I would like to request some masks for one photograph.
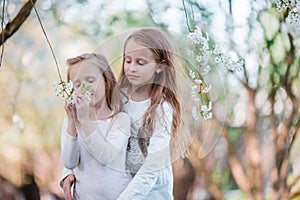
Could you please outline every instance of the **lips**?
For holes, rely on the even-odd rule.
[[[126,76],[130,79],[135,79],[139,77],[140,76],[129,74]]]

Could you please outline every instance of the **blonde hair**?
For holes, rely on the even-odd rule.
[[[151,50],[155,59],[156,63],[164,68],[161,72],[156,74],[150,91],[151,104],[145,113],[143,119],[142,130],[142,134],[149,134],[140,136],[148,138],[152,136],[154,123],[153,120],[155,116],[156,107],[164,101],[167,101],[171,106],[173,110],[172,137],[176,136],[181,120],[181,107],[177,95],[178,88],[176,78],[174,56],[174,51],[171,42],[167,38],[165,34],[159,30],[154,28],[146,28],[136,31],[129,36],[125,42],[123,53],[123,57],[122,70],[119,79],[119,85],[122,89],[131,85],[128,80],[125,76],[124,68],[125,56],[124,57],[126,45],[130,39],[132,39],[139,44]],[[151,131],[145,131],[145,127],[147,127]]]
[[[70,75],[69,70],[71,66],[78,63],[87,61],[91,62],[97,66],[100,70],[104,79],[105,85],[105,94],[106,100],[108,107],[112,110],[114,114],[112,115],[114,116],[123,110],[124,105],[123,100],[126,96],[120,89],[115,78],[111,68],[106,59],[103,55],[99,54],[91,53],[86,53],[73,58],[70,58],[66,61],[69,67],[67,75],[67,79],[69,82],[70,78]]]

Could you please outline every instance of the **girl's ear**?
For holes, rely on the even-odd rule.
[[[166,66],[164,65],[159,64],[157,69],[156,70],[157,75],[158,74],[163,71],[165,70]]]
[[[156,73],[158,74],[162,71],[161,67],[160,67],[156,69]]]
[[[158,64],[158,68],[156,70],[157,75],[158,74],[166,69],[167,65],[166,67],[166,61],[164,60],[162,61],[160,61],[162,62]]]

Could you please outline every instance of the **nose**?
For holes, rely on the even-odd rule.
[[[138,67],[136,63],[132,63],[128,65],[130,66],[128,68],[130,72],[136,72]]]

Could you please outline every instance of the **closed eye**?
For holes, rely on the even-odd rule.
[[[88,83],[92,83],[96,80],[93,78],[88,78],[87,81]]]
[[[125,62],[129,64],[130,62],[131,64],[131,59],[129,57],[125,57]]]
[[[145,65],[147,62],[144,60],[141,59],[137,61],[138,65]]]
[[[73,84],[75,85],[73,86],[77,88],[80,87],[80,82],[76,82]]]

